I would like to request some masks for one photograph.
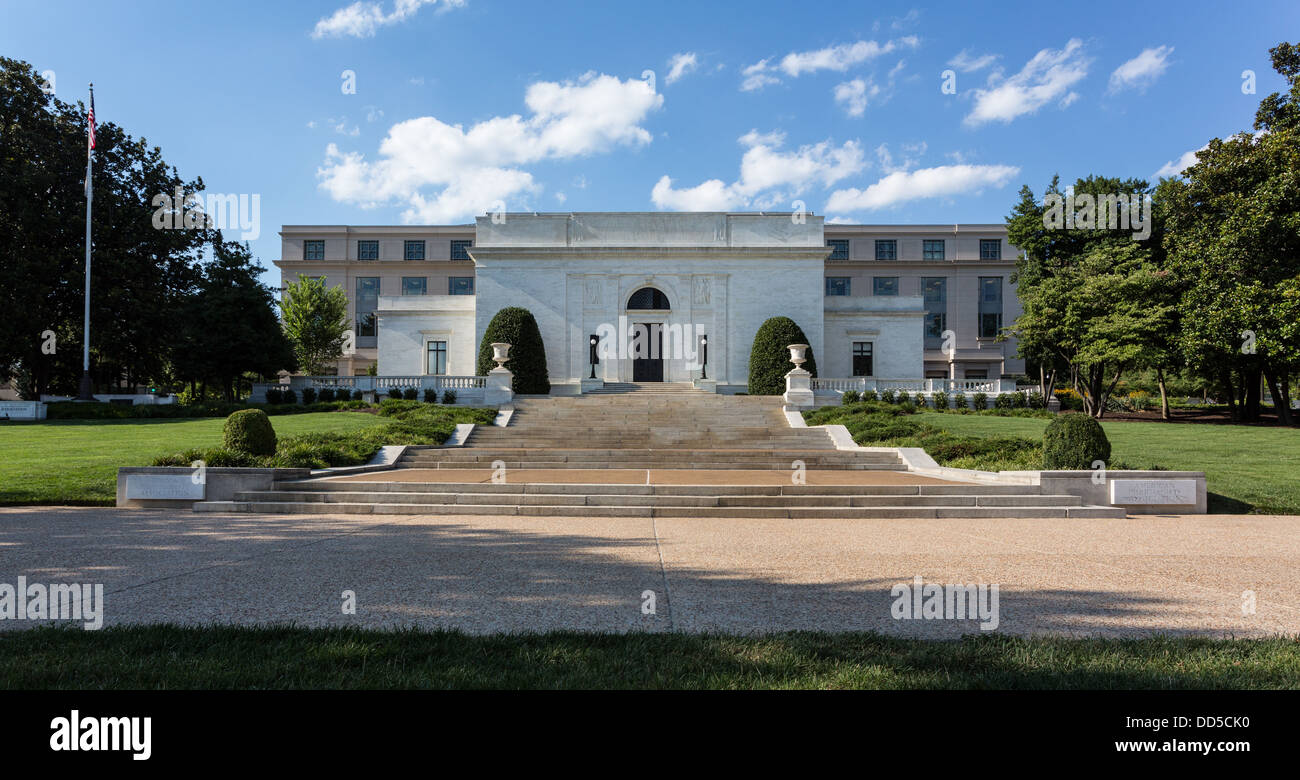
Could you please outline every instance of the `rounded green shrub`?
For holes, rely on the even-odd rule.
[[[328,403],[335,401],[335,390],[331,388],[328,387],[320,389],[318,397],[319,402]]]
[[[536,320],[529,310],[521,307],[508,307],[500,310],[494,315],[484,332],[477,360],[476,373],[481,376],[486,374],[496,366],[491,345],[494,341],[512,344],[504,367],[512,372],[512,390],[518,394],[549,394],[550,389],[544,344]]]
[[[1107,462],[1111,453],[1111,445],[1102,427],[1098,421],[1084,414],[1062,414],[1053,419],[1045,429],[1043,442],[1044,458],[1044,468],[1050,470],[1091,470],[1095,461]]]
[[[249,409],[232,413],[226,420],[224,427],[224,446],[226,450],[257,456],[269,456],[275,453],[277,441],[275,432],[267,414],[259,409]]]
[[[308,387],[302,390],[302,403],[305,405],[309,405],[316,402],[317,392],[314,388]]]
[[[845,405],[856,403],[860,400],[860,391],[850,390],[842,392],[841,403]]]
[[[405,400],[413,401],[418,400],[418,390],[414,387],[408,387],[403,390],[402,397]]]
[[[935,409],[942,412],[949,410],[949,395],[943,391],[939,391],[932,394]]]
[[[403,396],[402,389],[397,387],[393,387],[388,390],[387,396],[391,399],[397,400],[401,400]]]
[[[786,389],[785,376],[795,366],[790,362],[788,346],[792,344],[809,344],[808,339],[799,326],[789,317],[771,317],[763,323],[756,332],[750,352],[748,389],[749,395],[783,395]],[[817,371],[813,350],[810,346],[805,355],[806,360],[802,367],[816,377]]]

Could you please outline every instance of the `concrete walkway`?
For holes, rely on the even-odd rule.
[[[42,583],[104,583],[107,624],[150,622],[456,627],[472,632],[549,630],[758,632],[790,629],[865,630],[939,638],[979,631],[972,620],[893,620],[891,588],[921,575],[927,583],[998,583],[1001,632],[1018,634],[1253,636],[1300,632],[1300,517],[1148,516],[1117,520],[760,520],[446,516],[271,516],[53,507],[0,509],[0,583],[16,584],[18,575]],[[357,615],[344,615],[340,609],[344,589],[356,592]],[[1243,616],[1243,590],[1255,592],[1255,614]],[[646,590],[654,594],[654,614],[643,614]],[[0,630],[28,627],[33,623],[2,620]]]

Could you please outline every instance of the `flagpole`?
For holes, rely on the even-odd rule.
[[[92,182],[94,142],[92,125],[88,124],[88,153],[85,188],[86,198],[85,272],[84,317],[83,362],[83,372],[80,383],[78,400],[87,401],[94,401],[90,370],[90,295],[91,273],[91,241],[93,186]],[[90,123],[94,122],[93,82],[90,86]]]

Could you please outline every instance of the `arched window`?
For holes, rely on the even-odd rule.
[[[671,308],[667,296],[660,290],[650,287],[646,287],[638,290],[632,294],[628,301],[627,310],[667,310]]]

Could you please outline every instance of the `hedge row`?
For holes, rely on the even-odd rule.
[[[177,404],[163,405],[126,405],[103,403],[52,402],[47,406],[47,419],[148,419],[226,417],[235,412],[247,409],[260,409],[273,416],[277,415],[361,409],[370,408],[371,404],[361,401],[334,401],[305,404],[259,404],[216,402],[202,402],[184,405]]]
[[[151,466],[189,466],[200,459],[209,467],[284,467],[317,468],[365,464],[385,445],[435,445],[443,443],[460,423],[490,424],[495,418],[496,410],[449,407],[403,401],[386,401],[381,405],[379,415],[392,419],[389,423],[346,433],[320,433],[281,437],[275,442],[273,454],[256,454],[229,446],[220,448],[194,448],[155,459]]]

